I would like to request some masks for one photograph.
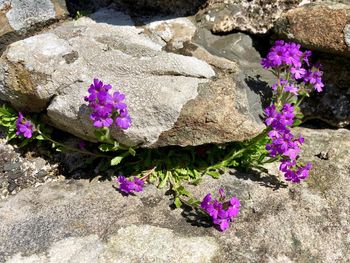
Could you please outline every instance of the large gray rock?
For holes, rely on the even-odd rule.
[[[205,221],[196,221],[196,215],[179,209],[173,210],[169,207],[170,201],[163,191],[159,191],[152,186],[146,186],[143,192],[126,197],[115,191],[110,182],[64,181],[52,183],[33,189],[25,189],[15,196],[0,202],[0,262],[38,262],[42,263],[71,262],[217,262],[348,262],[350,253],[350,220],[349,216],[350,202],[350,165],[350,131],[345,129],[335,130],[319,130],[299,128],[294,133],[301,132],[305,137],[305,144],[302,154],[304,160],[313,162],[314,166],[310,177],[300,185],[285,184],[275,165],[269,167],[271,174],[256,174],[233,171],[217,180],[206,177],[199,186],[191,186],[191,190],[196,197],[201,199],[209,192],[216,192],[220,187],[224,187],[229,195],[235,195],[241,200],[242,206],[240,214],[229,230],[222,234]]]
[[[0,62],[0,95],[2,99],[11,102],[17,109],[40,112],[46,110],[52,124],[61,129],[90,140],[94,140],[94,129],[89,118],[89,111],[83,98],[87,93],[87,88],[95,76],[99,78],[125,93],[133,122],[132,127],[126,131],[114,130],[112,135],[122,143],[134,146],[196,145],[206,143],[221,143],[229,141],[248,139],[257,134],[264,126],[259,118],[261,107],[250,106],[249,89],[235,89],[235,79],[231,77],[229,84],[231,88],[229,92],[221,92],[228,87],[210,79],[215,76],[214,70],[205,62],[196,58],[162,51],[162,45],[152,41],[144,32],[142,28],[135,27],[129,16],[105,9],[94,14],[92,18],[82,18],[77,21],[66,23],[48,32],[12,44],[3,55]],[[186,122],[181,122],[182,111],[186,112]],[[170,139],[163,137],[168,130],[172,134]],[[232,107],[221,107],[226,102],[232,103]],[[212,90],[215,85],[219,87]],[[192,112],[193,116],[187,114]]]
[[[38,29],[42,26],[63,18],[68,15],[65,0],[28,0],[24,1],[20,0],[0,0],[0,53],[6,45],[23,36]]]

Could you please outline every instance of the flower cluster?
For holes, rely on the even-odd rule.
[[[225,231],[229,227],[230,223],[238,214],[240,210],[240,201],[236,197],[232,197],[229,201],[225,201],[226,198],[224,193],[224,189],[220,189],[219,192],[220,197],[219,200],[215,199],[213,200],[210,193],[205,196],[201,203],[200,208],[202,209],[211,216],[214,224],[218,226],[221,231]]]
[[[117,91],[110,95],[109,90],[113,87],[109,84],[105,84],[101,81],[97,79],[94,79],[93,84],[91,84],[88,90],[89,96],[85,96],[85,101],[89,101],[89,106],[94,112],[89,116],[93,122],[95,127],[110,127],[114,121],[116,125],[123,129],[128,129],[131,125],[131,119],[128,113],[127,106],[124,102],[125,95]]]
[[[304,143],[304,138],[300,135],[296,138],[288,127],[294,124],[294,107],[289,104],[285,104],[279,112],[273,104],[265,109],[266,118],[265,123],[272,128],[271,129],[268,134],[269,138],[271,139],[271,143],[266,145],[266,149],[268,150],[271,157],[280,156],[282,159],[280,169],[284,174],[287,181],[291,181],[298,184],[304,178],[308,177],[311,166],[310,162],[304,166],[300,166],[297,161],[299,157],[300,147]]]
[[[270,50],[266,58],[263,58],[261,62],[262,66],[267,69],[272,69],[278,74],[278,82],[271,87],[275,90],[280,87],[282,91],[289,92],[296,95],[300,92],[309,92],[312,86],[317,92],[322,92],[324,85],[322,81],[322,68],[320,64],[311,65],[309,59],[312,53],[308,50],[304,52],[300,51],[301,46],[299,44],[286,42],[280,40],[275,42],[275,45]],[[300,85],[296,85],[292,82],[295,81],[305,88],[300,90]],[[282,73],[286,73],[284,77],[281,77]]]
[[[313,89],[320,93],[323,89],[324,85],[322,81],[322,66],[319,64],[311,65],[310,61],[311,51],[301,51],[301,45],[294,43],[286,42],[279,40],[275,44],[270,50],[266,58],[262,59],[261,63],[265,69],[271,69],[277,78],[277,82],[271,87],[277,95],[273,104],[265,109],[266,120],[265,121],[266,125],[270,127],[268,135],[272,142],[265,146],[271,157],[278,157],[281,161],[280,170],[284,173],[286,180],[296,183],[307,177],[312,166],[311,163],[304,165],[299,162],[300,147],[304,141],[302,136],[295,137],[289,128],[294,124],[295,112],[298,112],[298,106],[300,102],[297,95],[308,95]]]
[[[135,192],[140,192],[143,190],[144,182],[143,180],[138,178],[139,177],[133,177],[133,180],[129,180],[125,177],[124,176],[119,176],[117,179],[118,184],[119,182],[119,190],[127,194],[129,194]]]
[[[34,127],[32,123],[28,120],[26,120],[21,112],[20,111],[17,119],[16,122],[16,129],[17,129],[16,133],[17,137],[18,135],[22,135],[26,138],[31,138],[33,134]]]

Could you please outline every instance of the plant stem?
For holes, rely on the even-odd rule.
[[[279,157],[272,157],[274,158],[269,158],[265,161],[264,161],[261,163],[262,165],[267,163],[271,163],[279,160]]]
[[[49,141],[64,148],[65,149],[72,152],[77,152],[86,155],[88,155],[96,157],[111,158],[111,159],[114,157],[107,155],[101,154],[97,154],[89,151],[80,149],[66,145],[63,144],[59,142],[54,140],[48,136],[47,136],[40,131],[39,132],[43,137],[44,139]]]
[[[249,142],[248,146],[240,150],[236,151],[235,149],[233,150],[228,154],[226,156],[223,161],[220,162],[214,165],[208,167],[206,170],[207,171],[211,169],[217,169],[223,167],[224,167],[228,164],[227,163],[242,155],[259,141],[265,137],[271,129],[270,127],[266,127],[264,130]]]
[[[300,101],[299,99],[295,105],[295,107],[299,107],[299,106],[306,96],[307,95],[303,95],[300,99]]]

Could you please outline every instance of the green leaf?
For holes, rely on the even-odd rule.
[[[197,178],[189,182],[193,185],[199,185],[199,184],[202,180],[202,178],[200,177],[198,178]]]
[[[206,173],[212,177],[212,178],[216,179],[220,178],[220,173],[217,171],[207,171]]]
[[[107,128],[100,128],[102,129],[98,129],[94,131],[94,133],[98,140],[102,142],[108,142],[109,140],[109,129]]]
[[[45,138],[40,134],[36,136],[35,139],[40,140],[45,140]]]
[[[151,175],[148,180],[150,184],[151,183],[155,183],[156,182],[158,177],[157,176],[157,172],[154,171]]]
[[[199,201],[194,198],[190,198],[187,202],[189,205],[194,206],[199,206],[200,205],[200,201]]]
[[[302,122],[301,120],[297,119],[296,119],[293,124],[293,127],[295,127],[299,126]]]
[[[162,188],[165,187],[168,181],[169,176],[171,172],[169,171],[167,171],[164,178],[161,179],[160,177],[160,184],[159,182],[158,188]]]
[[[176,190],[176,192],[180,195],[187,196],[189,197],[191,195],[189,191],[186,190],[185,187],[184,188],[181,184]]]
[[[10,141],[11,140],[17,137],[16,132],[14,130],[12,131],[9,130],[7,133],[6,138],[6,140]]]
[[[136,151],[134,149],[130,147],[128,150],[131,155],[134,156],[136,155]]]
[[[195,169],[189,169],[188,172],[189,170],[189,174],[191,178],[196,179],[201,178],[201,174]]]
[[[179,168],[175,169],[175,172],[179,174],[180,175],[188,175],[188,170],[184,168]]]
[[[114,149],[114,145],[108,144],[100,144],[98,147],[100,151],[105,152],[113,151]]]
[[[18,119],[17,118],[17,117],[2,117],[2,120],[6,122],[12,122]]]
[[[179,197],[176,197],[174,201],[174,203],[176,207],[176,208],[180,208],[182,205],[182,203]]]
[[[122,156],[116,156],[118,157],[114,157],[111,161],[111,163],[110,161],[111,166],[116,166],[117,165],[121,162],[124,157]]]

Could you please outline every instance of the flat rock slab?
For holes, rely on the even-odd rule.
[[[220,143],[248,139],[256,135],[264,127],[259,117],[261,109],[251,108],[246,93],[250,91],[237,89],[235,76],[229,76],[229,85],[221,85],[216,89],[210,88],[219,84],[213,79],[216,75],[212,67],[207,63],[194,57],[180,55],[162,51],[162,45],[152,41],[145,33],[143,28],[136,27],[128,15],[108,9],[103,9],[89,17],[85,17],[73,22],[64,23],[55,29],[17,42],[10,45],[0,60],[0,98],[8,101],[19,110],[41,112],[46,111],[51,123],[58,128],[88,140],[95,140],[94,128],[89,117],[91,113],[83,99],[87,92],[87,88],[95,77],[113,85],[115,90],[119,90],[126,94],[126,100],[133,123],[131,128],[125,131],[114,129],[112,133],[113,137],[122,143],[131,146],[151,147],[173,145],[195,145],[207,143]],[[183,112],[192,112],[193,116],[185,122],[181,122]],[[230,92],[222,91],[230,86]],[[226,107],[222,107],[226,101],[230,104]],[[190,131],[190,136],[182,136]],[[208,131],[203,135],[202,130]]]
[[[299,185],[285,184],[281,175],[272,175],[276,171],[277,165],[270,166],[271,175],[265,174],[257,175],[234,172],[224,175],[218,180],[205,177],[203,183],[196,187],[190,187],[195,196],[201,199],[207,192],[215,192],[221,187],[225,188],[228,195],[236,195],[242,200],[242,210],[236,221],[224,234],[209,226],[208,222],[198,221],[194,213],[169,209],[170,201],[164,193],[151,186],[147,186],[144,191],[134,196],[123,196],[114,190],[111,182],[64,181],[49,183],[38,188],[26,189],[5,201],[0,201],[0,262],[73,262],[281,262],[348,262],[350,253],[350,219],[349,215],[350,203],[350,168],[349,164],[350,130],[316,130],[303,128],[294,130],[305,135],[306,142],[303,152],[303,160],[313,162],[314,167],[309,179]]]

